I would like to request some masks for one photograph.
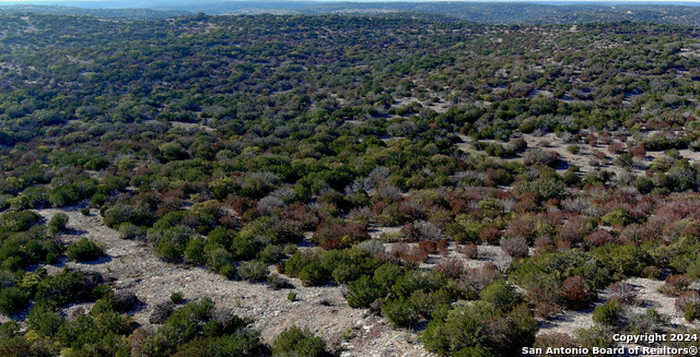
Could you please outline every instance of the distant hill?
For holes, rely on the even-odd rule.
[[[67,6],[43,5],[0,5],[0,14],[19,13],[29,13],[59,15],[89,15],[103,18],[126,19],[141,19],[145,20],[154,19],[160,19],[191,14],[190,12],[181,10],[157,10],[145,8],[94,8]]]
[[[51,14],[66,14],[91,15],[108,18],[130,18],[153,19],[184,15],[201,12],[212,15],[233,14],[330,14],[365,14],[418,13],[451,17],[473,22],[495,24],[576,24],[596,22],[618,22],[625,21],[700,26],[700,7],[692,3],[655,5],[603,3],[594,4],[576,3],[504,3],[444,2],[339,2],[279,1],[182,1],[175,4],[165,0],[138,1],[130,0],[117,0],[115,1],[73,1],[61,2],[62,6],[48,5],[10,5],[0,6],[0,12],[17,11]]]

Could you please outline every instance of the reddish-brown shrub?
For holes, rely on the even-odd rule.
[[[449,241],[445,239],[442,239],[437,242],[437,249],[440,255],[444,256],[448,255],[449,251]]]
[[[578,275],[567,278],[562,284],[561,291],[563,300],[568,308],[576,310],[584,308],[590,305],[596,295],[590,288],[588,284],[584,278]]]
[[[591,146],[596,146],[598,143],[598,139],[596,135],[592,133],[585,138],[585,141]]]
[[[399,243],[393,244],[389,250],[389,254],[397,258],[399,258],[403,255],[407,254],[408,253],[410,249],[410,245],[408,243],[401,242]]]
[[[464,267],[462,263],[459,259],[455,258],[448,259],[442,259],[433,267],[433,271],[445,274],[448,277],[453,278],[457,278],[462,275],[464,271]]]
[[[358,223],[350,223],[330,221],[327,221],[320,224],[313,236],[313,241],[320,245],[325,249],[340,249],[349,247],[353,244],[370,238],[365,225]]]
[[[425,215],[422,207],[415,202],[409,201],[405,201],[398,204],[398,211],[403,215],[407,217],[412,220],[417,220],[424,219]]]
[[[558,158],[558,153],[551,151],[538,149],[534,149],[528,151],[523,154],[523,164],[527,166],[536,165],[552,165]]]
[[[500,247],[502,251],[506,253],[512,257],[526,257],[528,254],[528,249],[527,240],[522,237],[509,238],[511,239],[502,238],[500,241]]]
[[[433,241],[427,240],[429,241],[422,241],[418,243],[418,247],[425,252],[430,254],[435,252],[437,247],[437,244]]]
[[[427,261],[429,254],[419,249],[412,249],[408,254],[404,255],[401,257],[404,262],[411,265],[416,265],[424,262]]]
[[[515,211],[519,213],[523,213],[532,211],[536,211],[540,207],[538,203],[541,197],[536,193],[532,192],[526,192],[520,195],[519,199],[514,208]]]
[[[480,230],[478,234],[480,241],[491,244],[496,244],[499,240],[501,236],[500,230],[496,227],[492,225],[487,225]]]
[[[413,247],[406,243],[396,243],[390,250],[389,254],[404,261],[406,263],[412,265],[416,265],[426,261],[429,255],[428,253],[419,247],[413,245]]]
[[[638,145],[636,145],[630,149],[630,152],[632,156],[638,158],[642,158],[646,156],[646,151],[644,147],[644,145],[640,144]]]
[[[555,249],[554,243],[551,238],[550,238],[546,236],[542,236],[544,237],[540,237],[535,240],[535,253],[538,254],[548,253],[549,252],[553,252]]]
[[[655,237],[654,231],[650,227],[646,225],[642,225],[634,223],[624,228],[620,236],[621,242],[639,244],[647,240]]]
[[[535,305],[535,311],[538,316],[545,318],[550,318],[561,312],[560,299],[561,301],[561,293],[559,285],[557,281],[552,279],[552,280],[541,281],[529,288],[527,292],[528,300]]]
[[[665,280],[665,282],[660,291],[666,295],[677,296],[687,289],[687,288],[692,282],[691,278],[686,275],[682,274],[678,274],[676,275],[669,275]]]
[[[460,290],[474,294],[478,294],[481,290],[492,283],[492,282],[501,277],[501,275],[496,265],[489,262],[478,268],[467,269],[465,273],[461,277],[458,282]]]
[[[598,247],[615,241],[614,237],[608,232],[604,230],[599,229],[584,237],[584,241],[587,247],[591,248],[594,247]]]
[[[572,248],[572,244],[570,241],[562,239],[556,239],[555,243],[556,245],[556,250],[560,252],[565,252],[571,249]]]
[[[580,216],[571,216],[561,227],[559,234],[559,238],[570,242],[574,244],[582,241],[585,232],[585,228],[583,220]]]
[[[597,150],[593,150],[592,152],[592,156],[599,160],[602,160],[606,158],[607,157],[604,152]]]
[[[520,237],[530,241],[534,240],[537,233],[537,217],[533,215],[526,214],[515,218],[511,220],[508,224],[506,228],[505,234],[506,236],[515,238]]]
[[[537,316],[545,319],[552,318],[556,316],[562,312],[562,308],[558,305],[548,301],[535,302],[534,311]]]
[[[478,257],[478,247],[476,244],[472,243],[468,243],[465,245],[463,245],[458,248],[458,251],[464,255],[466,257],[470,259],[474,259]]]
[[[608,146],[608,152],[612,154],[618,155],[624,153],[625,149],[625,145],[622,143],[618,142],[614,142]]]

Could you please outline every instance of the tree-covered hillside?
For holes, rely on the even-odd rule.
[[[700,39],[697,27],[622,22],[572,25],[484,25],[427,16],[196,16],[141,20],[62,15],[8,14],[0,16],[0,310],[6,323],[0,327],[0,355],[134,356],[255,355],[325,355],[325,345],[308,331],[293,328],[268,347],[244,318],[212,314],[211,300],[193,302],[151,326],[138,328],[123,313],[133,314],[137,300],[120,298],[118,282],[61,267],[67,260],[102,265],[103,248],[89,239],[74,240],[66,218],[43,222],[36,211],[77,207],[94,213],[123,240],[137,240],[174,269],[207,269],[229,278],[281,289],[296,281],[305,286],[342,286],[348,306],[384,316],[394,327],[419,333],[424,348],[444,356],[511,356],[530,346],[613,346],[614,341],[596,336],[656,330],[697,332],[700,231]],[[662,285],[663,298],[676,304],[659,313],[638,300],[630,279]],[[562,314],[596,307],[585,329],[563,335],[546,332]],[[75,303],[96,303],[89,314],[68,317],[66,308]],[[351,340],[355,335],[343,332],[333,338]],[[329,350],[341,352],[340,341]]]

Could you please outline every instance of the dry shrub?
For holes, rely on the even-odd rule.
[[[631,284],[624,282],[620,281],[612,284],[608,287],[610,294],[611,298],[617,299],[621,303],[629,305],[635,305],[639,303],[637,299],[637,295],[634,288]]]
[[[569,335],[564,333],[552,333],[548,334],[542,334],[537,336],[533,347],[540,348],[544,352],[548,347],[557,348],[567,348],[578,347],[580,344],[573,338]],[[550,357],[579,357],[578,355],[564,354],[546,354],[537,354],[534,356],[541,357],[545,356]]]
[[[596,146],[598,143],[598,139],[596,135],[591,133],[585,139],[586,142],[591,146]]]
[[[574,244],[582,242],[585,232],[585,228],[583,219],[579,216],[572,216],[562,225],[559,234],[559,238],[570,242]]]
[[[539,317],[546,318],[554,317],[562,311],[560,304],[561,297],[561,293],[558,282],[554,279],[542,281],[528,289],[528,300],[535,305],[535,312]]]
[[[520,213],[530,212],[538,210],[540,206],[539,207],[538,201],[539,203],[540,198],[538,194],[533,192],[526,192],[521,194],[517,203],[515,204],[514,211]]]
[[[430,254],[435,252],[437,248],[437,244],[433,241],[422,241],[418,243],[418,247],[425,252]]]
[[[509,237],[521,237],[527,240],[534,240],[534,238],[537,233],[537,217],[533,215],[529,215],[525,215],[519,216],[511,220],[508,224],[506,228],[505,235]]]
[[[676,299],[675,303],[675,307],[676,311],[684,315],[687,321],[690,322],[700,317],[700,295],[697,291],[693,290],[684,292]]]
[[[449,241],[445,239],[442,239],[437,242],[437,249],[440,255],[445,256],[447,256],[449,252],[448,247],[449,249]]]
[[[548,166],[553,164],[558,159],[558,155],[556,152],[538,149],[534,149],[528,151],[523,154],[523,164],[527,166],[536,165],[544,165]]]
[[[458,251],[463,254],[466,258],[471,259],[476,259],[478,256],[478,247],[476,244],[472,243],[466,243],[468,244],[464,245],[458,247]]]
[[[692,282],[691,278],[686,275],[682,274],[677,274],[675,275],[669,275],[665,280],[664,284],[660,290],[664,294],[672,296],[677,296],[687,289]]]
[[[418,203],[410,201],[399,202],[398,211],[403,215],[408,217],[412,220],[417,220],[425,218],[425,213],[424,215],[423,208]]]
[[[446,276],[450,278],[457,278],[462,275],[464,271],[464,267],[462,263],[459,259],[455,258],[451,258],[449,259],[445,259],[441,260],[433,267],[433,271],[440,273],[442,273]]]
[[[569,241],[561,239],[557,239],[555,240],[556,250],[560,252],[565,252],[571,249],[573,244]]]
[[[542,236],[544,237],[540,237],[535,240],[535,254],[541,254],[545,253],[552,252],[556,249],[554,243],[551,238],[550,238],[546,236]]]
[[[512,257],[524,257],[528,256],[528,247],[527,240],[522,237],[509,238],[511,239],[502,238],[500,241],[500,247],[502,251],[506,253]]]
[[[598,247],[606,244],[611,243],[616,241],[614,237],[608,232],[604,230],[599,229],[584,237],[584,241],[587,247],[591,248],[594,247]]]
[[[624,228],[620,236],[620,240],[624,243],[632,243],[639,244],[647,240],[652,239],[655,237],[654,231],[650,227],[646,225],[642,225],[634,223]]]
[[[584,278],[578,275],[576,275],[568,278],[562,283],[561,292],[564,302],[568,308],[576,310],[588,307],[595,297],[595,293],[590,288],[588,284]]]
[[[478,234],[480,241],[485,243],[494,244],[498,243],[501,236],[501,231],[496,227],[492,225],[487,225],[480,230]]]
[[[608,146],[608,152],[612,154],[618,155],[624,153],[625,151],[625,145],[622,143],[618,142],[614,142]]]
[[[633,146],[630,150],[630,152],[632,156],[638,158],[642,158],[646,156],[646,151],[643,145],[641,144]]]
[[[496,265],[490,262],[480,266],[482,267],[467,269],[458,282],[460,290],[477,294],[483,289],[494,281],[502,277]]]
[[[607,158],[606,154],[604,152],[597,150],[593,150],[592,152],[592,156],[599,160],[603,160]]]
[[[406,243],[398,243],[391,248],[390,254],[395,257],[401,259],[405,263],[414,266],[424,262],[427,260],[429,255],[426,251],[419,247],[413,247]]]

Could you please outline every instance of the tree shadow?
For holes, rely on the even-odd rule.
[[[104,255],[96,259],[89,261],[78,262],[80,263],[78,264],[93,265],[97,265],[107,263],[112,261],[112,259],[111,255],[107,254]]]
[[[75,236],[79,236],[87,234],[88,232],[84,230],[80,229],[67,228],[62,232],[60,232],[64,235]]]

